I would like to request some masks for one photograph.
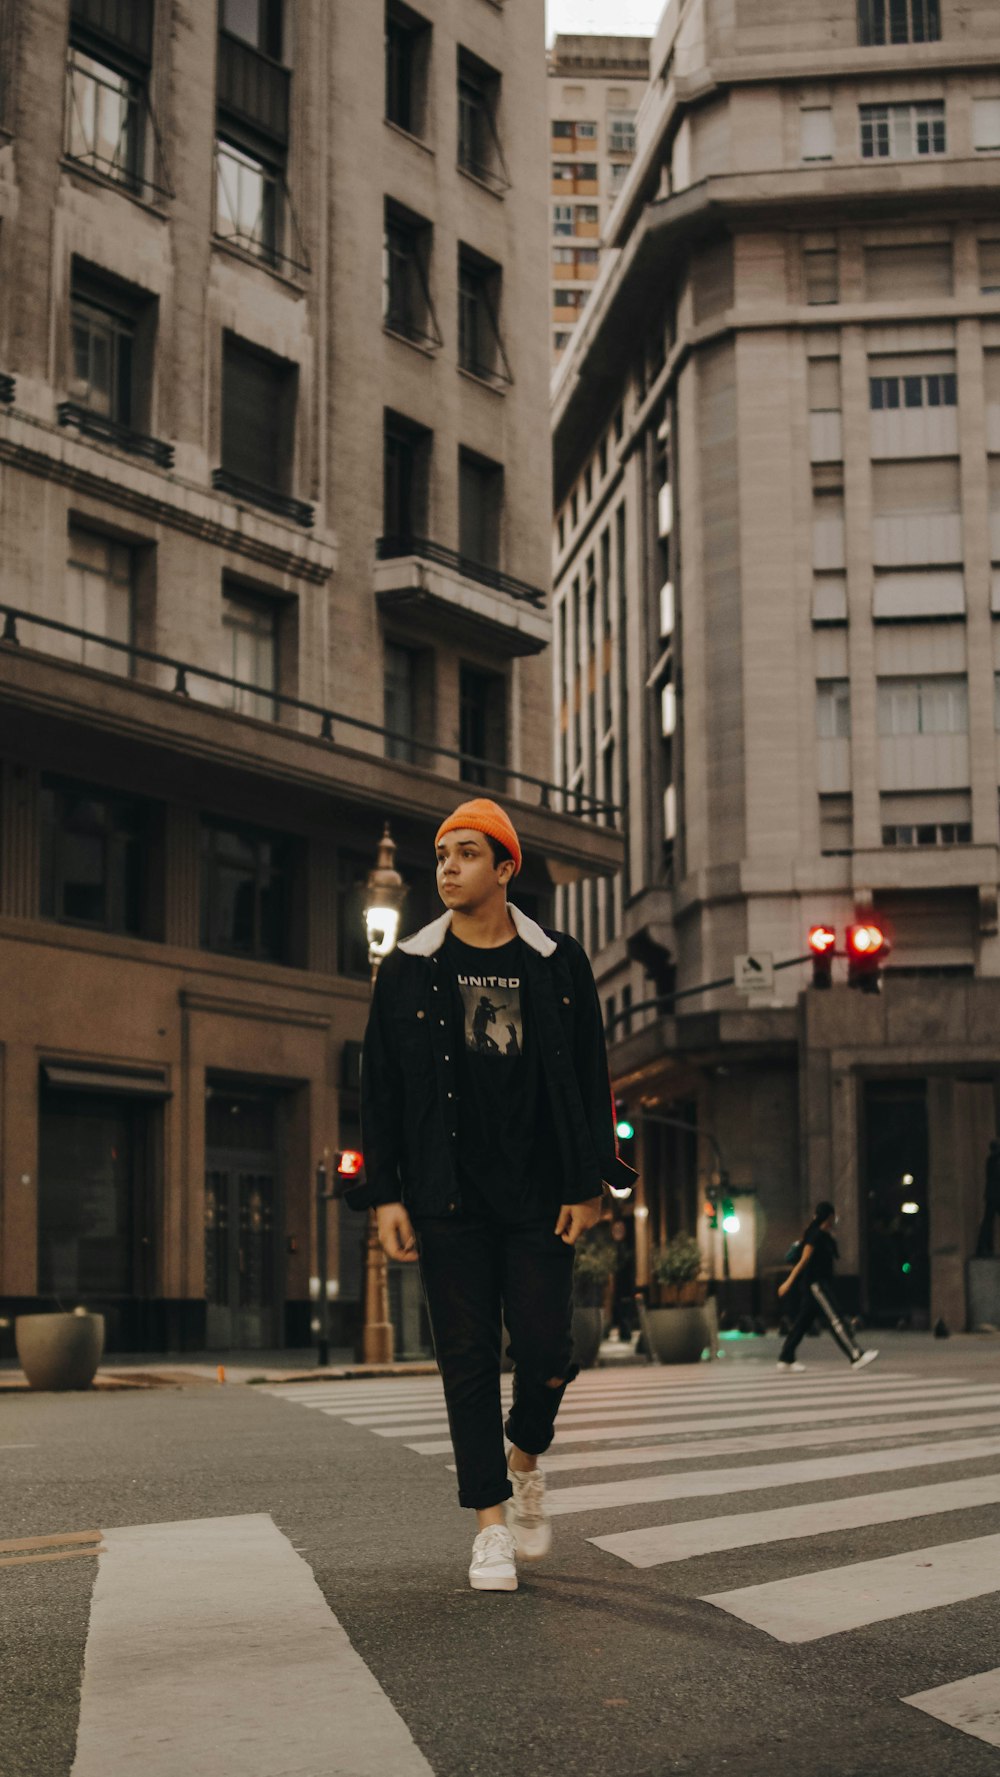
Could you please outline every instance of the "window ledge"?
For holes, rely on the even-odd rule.
[[[510,185],[504,184],[500,189],[459,161],[456,161],[456,169],[464,179],[496,200],[503,202]]]
[[[309,529],[314,523],[314,509],[312,505],[285,494],[278,490],[259,485],[220,467],[212,471],[212,486],[218,491],[242,502],[257,506],[290,520]]]
[[[153,201],[132,190],[125,182],[117,180],[69,156],[63,155],[60,159],[61,170],[100,189],[116,193],[151,217],[164,224],[169,221],[165,195],[160,201]]]
[[[82,436],[153,463],[162,469],[171,470],[174,460],[174,448],[161,440],[139,433],[124,425],[92,411],[86,407],[70,401],[64,401],[58,405],[56,412],[58,424],[62,427],[75,427]]]
[[[434,341],[414,338],[393,327],[388,322],[383,322],[383,334],[403,344],[426,358],[433,360],[437,357],[440,348]]]
[[[431,157],[436,157],[436,150],[429,142],[398,124],[388,117],[383,117],[384,126],[394,134]]]
[[[306,295],[305,285],[301,280],[306,274],[305,269],[296,277],[223,236],[213,233],[211,238],[213,250],[231,258],[242,264],[262,272],[297,296]]]
[[[458,370],[461,377],[479,387],[501,397],[505,397],[510,384],[500,381],[494,381],[473,371],[460,364]]]

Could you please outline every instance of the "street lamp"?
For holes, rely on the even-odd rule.
[[[375,865],[366,878],[365,917],[372,991],[381,961],[394,949],[399,930],[401,911],[408,890],[395,866],[396,846],[391,836],[389,823],[385,821],[383,834],[378,846]],[[389,1311],[387,1259],[379,1240],[376,1214],[372,1209],[369,1213],[366,1250],[365,1311],[362,1338],[362,1358],[365,1363],[391,1363],[393,1354],[393,1329]]]

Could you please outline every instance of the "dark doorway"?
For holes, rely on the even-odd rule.
[[[865,1085],[863,1151],[867,1259],[864,1294],[865,1313],[874,1324],[895,1325],[902,1322],[919,1329],[929,1325],[930,1297],[928,1177],[928,1118],[925,1080],[866,1081]]]
[[[107,1349],[144,1349],[154,1338],[150,1322],[153,1269],[154,1196],[150,1136],[151,1107],[119,1096],[74,1092],[42,1093],[39,1129],[38,1289],[41,1296],[50,1298],[68,1310],[80,1305],[105,1315]]]
[[[281,1343],[283,1301],[278,1272],[282,1210],[277,1131],[279,1102],[274,1096],[211,1087],[206,1106],[205,1249],[206,1343],[211,1350],[274,1348]]]

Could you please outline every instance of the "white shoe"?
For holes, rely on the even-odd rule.
[[[508,1474],[513,1486],[513,1497],[506,1502],[505,1511],[507,1526],[513,1537],[518,1554],[528,1561],[540,1560],[550,1551],[552,1537],[551,1525],[545,1501],[545,1481],[543,1472],[539,1469],[527,1472],[516,1472],[508,1467]]]
[[[863,1352],[856,1358],[851,1360],[851,1367],[856,1370],[864,1367],[876,1360],[879,1355],[878,1350],[868,1350]]]
[[[779,1360],[776,1365],[776,1369],[780,1372],[787,1373],[798,1372],[796,1373],[804,1372],[806,1368],[804,1363],[797,1361],[788,1362]]]
[[[491,1525],[476,1535],[474,1542],[469,1574],[470,1585],[473,1589],[492,1591],[517,1591],[518,1584],[515,1561],[515,1542],[510,1530],[502,1525]]]

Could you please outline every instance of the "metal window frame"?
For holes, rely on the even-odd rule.
[[[214,144],[215,184],[213,194],[213,236],[216,241],[230,248],[234,247],[270,270],[284,276],[309,275],[312,268],[295,209],[285,169],[276,162],[269,163],[246,148],[217,133]],[[229,149],[260,167],[265,178],[271,180],[277,193],[276,237],[285,243],[290,233],[295,253],[286,253],[276,245],[273,249],[238,231],[224,232],[220,224],[218,197],[219,182],[221,178],[220,155],[223,149]]]
[[[148,81],[131,68],[117,67],[111,58],[97,54],[79,44],[71,41],[67,55],[64,142],[64,158],[70,165],[83,168],[143,201],[168,200],[174,197],[163,140],[149,91]],[[139,165],[135,170],[125,169],[117,160],[102,162],[93,152],[82,155],[73,152],[71,146],[71,121],[76,101],[73,76],[78,73],[98,85],[103,84],[86,69],[78,68],[74,59],[79,53],[130,83],[133,88]],[[147,122],[152,132],[156,178],[150,178],[145,175],[146,147],[144,133]]]
[[[499,98],[501,75],[493,70],[480,76],[467,59],[464,66],[460,50],[457,75],[458,117],[457,164],[460,170],[485,185],[499,198],[511,189],[512,180],[503,150],[496,121],[496,109]],[[495,168],[463,155],[462,108],[462,85],[477,93],[479,101],[478,110],[492,142],[496,161]]]
[[[386,304],[382,323],[386,331],[426,350],[438,350],[445,344],[431,294],[428,266],[430,245],[433,237],[433,224],[399,208],[387,206],[383,224],[383,251],[389,258],[390,269],[393,262],[389,247],[389,233],[393,230],[406,237],[411,247],[406,262],[416,276],[424,302],[428,328],[422,328],[393,312],[391,300],[393,281],[390,273],[386,280]]]
[[[460,328],[459,366],[467,373],[494,387],[513,386],[514,378],[500,328],[498,306],[494,303],[489,286],[491,278],[502,279],[502,267],[481,260],[460,249],[459,270],[459,313],[461,317],[463,298],[461,287],[463,275],[474,277],[478,289],[479,297],[486,314],[502,370],[470,360],[462,349]],[[477,350],[480,330],[477,324]]]

